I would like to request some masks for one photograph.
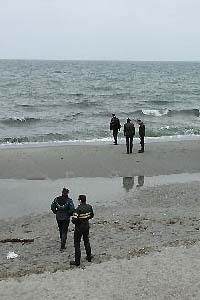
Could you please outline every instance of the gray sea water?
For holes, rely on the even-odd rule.
[[[0,144],[3,145],[32,143],[89,141],[93,142],[104,141],[111,141],[112,137],[109,128],[110,117],[113,112],[118,116],[123,126],[128,116],[133,120],[140,118],[145,122],[147,138],[158,138],[162,140],[170,137],[177,138],[200,137],[200,115],[199,111],[200,101],[200,62],[144,62],[64,61],[36,61],[14,60],[0,60]]]

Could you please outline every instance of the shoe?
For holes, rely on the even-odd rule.
[[[86,255],[85,259],[89,262],[91,262],[94,257],[94,255],[91,255],[91,257],[87,257]]]
[[[139,150],[138,153],[143,153],[144,151],[143,150]]]
[[[67,248],[65,246],[61,246],[60,251],[62,252]]]
[[[70,261],[70,265],[75,266],[80,266],[80,263],[78,263],[74,261]]]
[[[88,262],[91,262],[91,258],[86,258]]]
[[[126,154],[129,154],[129,152],[126,152]]]

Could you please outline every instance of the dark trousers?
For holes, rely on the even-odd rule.
[[[84,244],[86,253],[88,259],[91,259],[91,250],[89,238],[89,224],[83,224],[79,226],[75,226],[74,237],[75,256],[75,260],[76,264],[80,264],[81,253],[80,246],[81,238],[83,237]]]
[[[126,141],[127,153],[132,153],[133,143],[133,136],[126,136]]]
[[[141,137],[140,137],[141,151],[144,152],[144,136],[143,136]]]
[[[69,220],[57,220],[57,222],[59,230],[61,242],[61,248],[64,248],[66,243],[68,230],[69,224]]]
[[[118,128],[116,131],[114,128],[113,133],[114,143],[117,144]]]

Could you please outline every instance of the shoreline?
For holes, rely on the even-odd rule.
[[[60,141],[38,142],[16,143],[10,143],[0,144],[0,150],[6,149],[37,148],[49,147],[53,147],[76,146],[74,145],[84,146],[88,145],[89,146],[93,146],[112,145],[113,143],[113,138],[111,137],[106,137],[106,138],[87,140],[78,140]],[[160,143],[177,142],[182,141],[180,142],[189,141],[196,141],[200,140],[200,135],[173,135],[175,136],[171,136],[149,137],[145,137],[145,142],[146,144],[153,143]],[[119,145],[121,145],[125,144],[125,138],[123,137],[119,137],[118,140],[119,141]],[[135,144],[139,144],[139,137],[135,135],[133,142]]]

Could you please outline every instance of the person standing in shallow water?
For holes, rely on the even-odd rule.
[[[135,134],[135,127],[134,125],[128,117],[127,121],[128,122],[124,124],[124,135],[126,138],[126,144],[127,150],[127,154],[132,153],[133,143],[133,138]]]
[[[51,209],[54,214],[56,214],[56,218],[59,230],[61,243],[61,247],[60,250],[62,251],[67,248],[65,247],[67,238],[68,229],[70,221],[70,215],[71,217],[75,209],[74,206],[72,199],[68,197],[69,191],[69,190],[65,188],[63,188],[62,193],[62,195],[55,198],[52,203],[51,205]]]
[[[110,130],[114,131],[113,132],[114,144],[117,145],[117,141],[118,133],[121,127],[119,119],[117,118],[115,114],[112,114],[112,117],[110,123]]]
[[[138,118],[137,123],[139,126],[139,134],[140,140],[141,150],[137,151],[140,153],[143,153],[144,151],[144,144],[145,130],[145,126],[143,122],[139,119]]]
[[[84,244],[88,262],[91,262],[92,257],[91,252],[91,250],[89,238],[89,219],[92,219],[94,216],[94,214],[92,206],[86,203],[86,196],[84,195],[79,195],[78,200],[79,200],[79,204],[77,208],[76,208],[72,217],[72,223],[75,224],[74,239],[75,255],[75,259],[74,261],[70,261],[70,265],[79,266],[80,264],[81,253],[80,246],[81,238],[83,237]]]

